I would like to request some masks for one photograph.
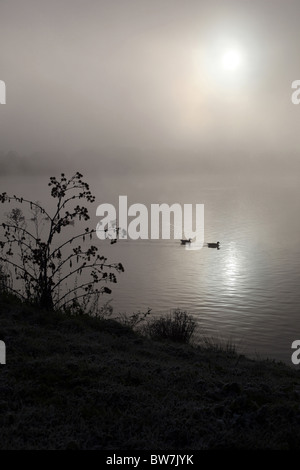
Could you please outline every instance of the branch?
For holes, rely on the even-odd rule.
[[[79,195],[74,195],[72,196],[71,196],[64,201],[61,207],[61,209],[63,209],[69,201],[74,199],[83,197]],[[75,189],[84,189],[84,187],[79,185],[75,185],[71,187],[70,187],[65,190],[65,192]]]
[[[28,270],[27,270],[21,266],[20,266],[8,259],[4,258],[1,256],[0,255],[0,260],[5,262],[13,266],[18,269],[22,270],[24,272],[36,282],[37,282],[37,279],[28,272]]]
[[[121,270],[119,269],[120,263],[108,264],[100,263],[97,263],[93,264],[88,264],[90,265],[84,264],[70,272],[62,278],[52,287],[51,292],[53,292],[55,288],[59,285],[66,279],[73,275],[75,273],[87,268],[94,268],[100,266],[102,270],[104,266],[105,267],[111,269],[116,269],[117,271]],[[97,269],[98,274],[103,272]]]
[[[74,302],[74,300],[78,300],[80,298],[85,297],[89,295],[103,294],[104,292],[104,288],[100,288],[102,289],[100,291],[96,291],[91,293],[88,293],[88,292],[76,297],[69,300],[68,300],[62,304],[60,308],[62,308],[67,304],[71,302]]]
[[[70,290],[66,293],[54,303],[54,306],[60,302],[66,297],[73,292],[78,291],[76,290],[82,289],[86,286],[89,285],[93,285],[95,282],[93,281],[89,281],[91,282],[87,282]],[[92,292],[86,292],[85,295],[92,294],[94,293]],[[103,279],[99,279],[97,282],[99,282]]]
[[[22,196],[21,198],[14,195],[15,196],[6,196],[10,203],[10,200],[14,200],[21,203],[25,202],[26,203],[30,205],[30,207],[34,206],[40,209],[41,213],[46,214],[47,218],[48,216],[50,220],[51,218],[50,216],[44,208],[37,203],[26,199],[25,200]]]
[[[16,229],[17,230],[21,230],[28,235],[33,238],[36,243],[40,240],[33,235],[27,230],[21,227],[15,225],[11,225],[6,223],[2,223],[2,226],[5,230],[6,226],[8,228]]]
[[[18,245],[26,246],[30,251],[32,251],[32,247],[26,243],[22,240],[19,240],[15,238],[13,239],[7,239],[7,241],[4,241],[0,243],[1,244],[3,248],[6,244],[18,243]]]
[[[92,230],[84,232],[78,235],[71,238],[58,247],[54,250],[53,251],[49,256],[49,258],[52,258],[57,251],[58,251],[68,244],[72,243],[72,242],[78,238],[92,234],[96,232],[95,228],[94,230],[93,228]]]
[[[70,260],[75,257],[81,258],[88,254],[88,252],[89,250],[85,251],[83,251],[79,253],[74,252],[72,253],[58,265],[54,272],[49,276],[50,279],[54,277],[54,276],[59,270],[62,266]],[[78,269],[80,269],[79,267]]]
[[[5,289],[8,289],[14,293],[18,295],[24,299],[25,302],[28,299],[25,296],[15,289],[9,286],[5,286]]]

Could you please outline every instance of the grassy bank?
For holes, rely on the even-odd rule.
[[[153,341],[138,335],[128,328],[111,320],[97,320],[86,316],[72,317],[41,312],[11,300],[0,299],[0,339],[5,341],[7,350],[7,364],[0,366],[0,449],[69,449],[182,450],[243,448],[268,449],[300,449],[300,374],[282,363],[251,360],[232,351],[217,351],[212,348],[195,348],[170,342]]]

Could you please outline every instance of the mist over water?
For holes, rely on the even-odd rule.
[[[96,203],[90,207],[91,220],[89,225],[95,228],[98,221],[95,214],[97,205],[105,202],[114,204],[117,210],[119,195],[128,195],[128,205],[138,202],[145,204],[149,211],[152,203],[204,204],[205,216],[205,242],[220,242],[221,250],[204,248],[198,251],[186,251],[177,240],[120,240],[114,245],[95,239],[101,254],[106,255],[110,262],[123,262],[125,273],[118,275],[118,284],[112,285],[113,293],[102,300],[112,298],[114,313],[123,312],[131,313],[152,308],[152,315],[164,314],[175,308],[181,308],[193,315],[199,326],[197,333],[236,343],[240,351],[250,354],[257,354],[290,362],[291,344],[300,334],[299,302],[300,298],[299,282],[300,278],[299,253],[300,222],[298,217],[299,185],[296,177],[290,175],[286,178],[272,175],[269,179],[257,177],[245,182],[245,175],[227,176],[197,175],[177,180],[176,176],[156,178],[145,176],[138,178],[117,176],[106,178],[101,174],[85,177],[96,197]],[[43,175],[38,178],[9,176],[0,179],[1,190],[38,200],[50,208],[51,202],[48,196],[47,177]]]

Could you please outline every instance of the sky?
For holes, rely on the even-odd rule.
[[[258,172],[262,163],[266,169],[273,165],[281,170],[298,168],[298,152],[300,141],[300,107],[291,103],[292,82],[300,78],[299,1],[289,0],[218,0],[64,0],[0,0],[0,79],[6,82],[6,105],[0,105],[0,156],[14,151],[24,160],[33,153],[41,166],[58,165],[64,160],[84,161],[86,166],[101,163],[107,172],[127,172],[135,164],[152,171],[156,163],[163,168],[189,171],[185,162],[194,161],[192,172],[196,170],[254,166]],[[224,55],[238,54],[238,64],[224,64]]]

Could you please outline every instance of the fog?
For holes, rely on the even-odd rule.
[[[111,246],[108,240],[95,240],[100,252],[113,262],[122,262],[125,268],[113,290],[113,312],[135,312],[153,309],[153,314],[161,314],[178,307],[191,313],[209,335],[221,332],[227,340],[232,335],[249,350],[290,361],[291,345],[299,324],[299,250],[300,222],[296,216],[299,211],[299,182],[300,106],[292,103],[292,83],[300,77],[299,0],[187,0],[0,0],[0,79],[6,83],[6,104],[0,104],[0,191],[41,203],[52,215],[56,202],[47,192],[49,177],[64,172],[69,176],[80,170],[95,196],[95,202],[89,206],[91,228],[97,227],[96,207],[103,203],[113,204],[117,209],[120,195],[126,195],[130,204],[205,204],[205,243],[220,241],[221,250],[185,250],[178,240],[119,240]],[[13,205],[0,204],[0,220],[4,219]],[[26,213],[28,223],[36,220]]]
[[[53,0],[49,2],[42,0],[0,0],[0,79],[5,81],[7,89],[7,105],[0,105],[0,151],[2,172],[37,172],[76,165],[87,172],[97,170],[111,174],[136,173],[194,174],[198,172],[241,172],[268,173],[274,169],[280,173],[299,169],[298,159],[300,108],[291,102],[291,83],[300,77],[298,62],[300,49],[298,20],[300,12],[299,2],[290,0],[266,2],[259,0],[236,1],[126,0]],[[221,67],[222,54],[233,47],[241,52],[242,64],[238,70],[229,73]]]

